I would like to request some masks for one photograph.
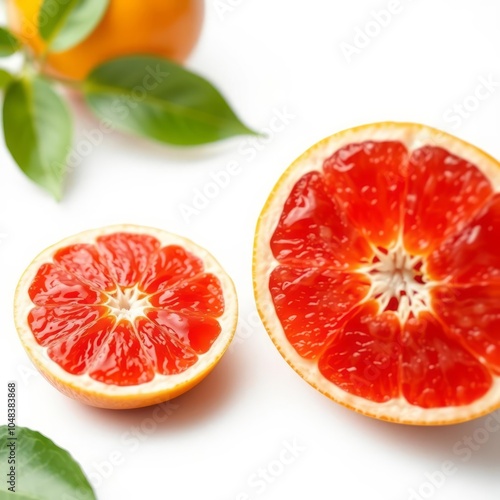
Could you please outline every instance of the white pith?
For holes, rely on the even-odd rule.
[[[393,297],[398,301],[398,308],[394,312],[404,323],[412,313],[416,318],[422,310],[429,310],[430,306],[429,283],[421,283],[416,280],[415,268],[423,263],[422,257],[409,255],[402,243],[402,238],[398,238],[397,243],[387,249],[386,253],[375,247],[372,248],[378,260],[357,270],[369,277],[371,285],[365,301],[373,299],[379,303],[380,311],[384,311]]]
[[[151,307],[151,303],[148,295],[142,292],[137,286],[127,288],[117,287],[113,292],[105,292],[107,299],[105,304],[109,309],[111,314],[116,317],[117,321],[123,320],[127,320],[134,324],[135,319],[139,317],[145,317],[147,308]]]
[[[124,224],[89,230],[67,238],[44,250],[32,261],[19,281],[15,296],[14,313],[17,331],[25,348],[38,368],[63,385],[71,388],[83,394],[88,394],[90,404],[101,396],[106,400],[125,401],[123,407],[127,407],[127,398],[141,396],[155,398],[165,394],[173,393],[194,379],[201,379],[219,360],[227,348],[235,332],[238,313],[237,297],[233,282],[217,261],[208,251],[183,237],[154,228]],[[217,320],[221,327],[221,332],[208,351],[203,354],[199,354],[197,362],[181,373],[170,375],[155,374],[154,378],[149,382],[138,385],[120,386],[102,383],[92,378],[87,374],[75,375],[69,373],[48,357],[47,347],[42,347],[36,340],[28,323],[28,313],[34,306],[29,297],[28,290],[42,263],[51,262],[53,256],[58,249],[74,244],[83,243],[95,244],[96,238],[113,232],[127,232],[153,236],[160,241],[161,246],[172,245],[179,245],[202,260],[204,267],[204,272],[214,274],[219,280],[223,292],[225,308],[223,313]],[[142,315],[149,302],[148,297],[135,287],[111,292],[106,304],[117,317],[132,320]]]
[[[376,141],[390,140],[399,141],[410,151],[427,144],[443,147],[451,153],[476,165],[489,179],[495,192],[500,192],[500,165],[495,159],[477,148],[444,132],[418,124],[385,122],[361,126],[335,134],[320,141],[296,159],[283,174],[272,190],[263,209],[257,225],[254,243],[253,272],[255,298],[262,321],[276,346],[289,365],[314,387],[337,402],[364,414],[377,418],[406,424],[435,425],[455,423],[473,419],[500,407],[500,377],[492,374],[493,382],[489,391],[482,397],[467,406],[425,409],[408,403],[402,396],[383,403],[376,403],[346,392],[328,380],[320,373],[317,363],[299,356],[288,340],[276,313],[268,284],[271,272],[278,264],[271,251],[270,242],[291,189],[302,176],[312,171],[322,172],[324,159],[331,156],[337,150],[349,144],[371,140]],[[376,296],[381,303],[404,290],[413,293],[414,305],[406,307],[400,303],[398,315],[402,317],[412,310],[417,311],[429,303],[428,289],[437,283],[415,284],[407,277],[407,284],[397,277],[390,286],[383,282],[383,274],[394,274],[394,268],[408,269],[417,264],[417,260],[402,255],[404,250],[396,246],[377,264],[366,264],[361,271],[369,274],[372,285],[368,294]],[[425,262],[421,268],[425,271]]]

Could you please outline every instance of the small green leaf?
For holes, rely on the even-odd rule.
[[[0,91],[5,89],[12,81],[13,77],[9,72],[5,70],[0,68]]]
[[[176,64],[165,59],[149,56],[128,56],[105,62],[90,73],[83,85],[86,100],[91,109],[100,117],[110,121],[116,128],[141,135],[166,143],[178,145],[193,145],[211,142],[242,134],[256,134],[239,120],[217,89],[204,79]]]
[[[20,49],[21,45],[19,41],[10,31],[3,27],[0,27],[0,57],[10,56],[16,52]]]
[[[65,103],[45,80],[36,77],[32,80],[25,79],[12,82],[7,88],[4,99],[3,114],[3,121],[5,140],[7,146],[14,159],[24,173],[31,179],[51,193],[56,199],[60,199],[62,195],[62,188],[66,167],[65,162],[71,146],[72,130],[71,116]]]
[[[68,452],[60,448],[49,439],[38,432],[22,427],[17,427],[14,432],[15,436],[11,435],[12,429],[5,426],[0,426],[0,467],[2,480],[0,482],[0,498],[16,500],[52,500],[56,499],[79,500],[96,500],[93,490],[79,465]],[[8,489],[11,483],[12,480],[15,487],[15,493]],[[13,466],[15,475],[11,472]]]
[[[76,45],[85,39],[94,30],[101,20],[108,8],[109,0],[44,0],[40,10],[38,22],[39,26],[39,31],[42,37],[47,43],[49,52],[58,52],[66,50]]]

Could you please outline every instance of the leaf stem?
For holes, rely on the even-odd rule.
[[[82,86],[82,83],[78,81],[69,79],[53,74],[46,74],[44,71],[45,63],[45,59],[47,55],[46,51],[39,56],[35,57],[30,50],[23,46],[22,50],[24,55],[24,60],[22,68],[22,74],[27,77],[31,77],[35,75],[41,75],[46,79],[51,81],[76,90],[81,90]]]
[[[27,47],[23,45],[22,50],[23,56],[23,62],[21,70],[21,76],[29,78],[33,77],[33,75],[38,73],[38,69],[36,67],[36,60],[31,52]]]

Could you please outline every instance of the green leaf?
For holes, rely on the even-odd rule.
[[[116,59],[103,63],[91,72],[84,83],[83,88],[88,105],[98,116],[111,122],[115,128],[141,135],[166,143],[178,145],[193,145],[211,142],[242,134],[256,134],[240,121],[221,95],[209,82],[178,65],[165,59],[149,56],[130,56]]]
[[[0,27],[0,57],[10,56],[19,50],[21,46],[21,44],[17,38],[8,30],[6,28]]]
[[[14,159],[24,173],[31,179],[51,193],[57,199],[61,199],[63,181],[66,170],[65,162],[71,146],[72,130],[71,116],[65,103],[45,80],[35,76],[33,80],[23,79],[12,82],[7,88],[4,99],[3,114],[3,121],[5,140],[7,146]]]
[[[39,26],[39,31],[42,37],[47,43],[49,52],[58,52],[66,50],[76,45],[85,39],[94,30],[101,20],[108,8],[109,0],[44,0],[40,10],[38,22]]]
[[[7,71],[3,69],[0,68],[0,90],[4,90],[13,80],[13,76]]]
[[[60,448],[49,439],[38,432],[22,427],[17,427],[14,432],[16,439],[10,434],[12,430],[5,426],[0,426],[0,467],[2,480],[0,482],[0,498],[16,500],[96,500],[93,490],[79,465],[68,452]],[[11,466],[15,468],[15,492],[9,492],[9,475]],[[15,464],[9,463],[9,459],[15,459]]]

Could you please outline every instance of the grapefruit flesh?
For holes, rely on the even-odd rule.
[[[336,401],[365,414],[382,419],[411,424],[440,424],[468,420],[500,406],[499,373],[500,349],[500,254],[497,249],[500,241],[500,171],[498,163],[480,150],[458,139],[428,127],[411,124],[387,123],[364,126],[329,137],[301,156],[282,177],[265,206],[257,228],[254,257],[254,279],[257,304],[263,320],[279,351],[304,379]]]
[[[143,406],[166,400],[190,388],[213,368],[226,348],[234,332],[236,320],[236,296],[231,281],[209,253],[187,240],[155,229],[122,226],[90,231],[70,238],[48,249],[35,259],[22,278],[16,294],[16,322],[21,339],[35,364],[47,378],[68,395],[97,406],[120,408]]]

